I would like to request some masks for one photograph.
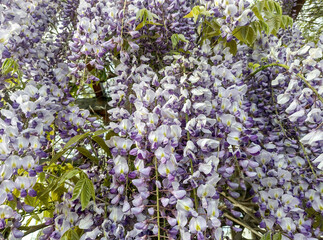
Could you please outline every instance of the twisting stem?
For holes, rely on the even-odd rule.
[[[297,138],[298,142],[300,145],[304,153],[305,157],[306,158],[309,165],[313,174],[315,177],[316,179],[317,177],[314,170],[309,158],[307,154],[304,146],[301,142],[299,137],[297,134]],[[297,133],[297,129],[295,126],[294,128]]]
[[[196,190],[194,187],[193,190],[192,188],[194,200],[195,210],[198,211],[198,202]],[[193,161],[191,157],[190,160],[191,174],[193,177],[194,171]],[[190,141],[190,134],[188,130],[187,133],[187,141]],[[188,116],[186,113],[186,124],[188,121]]]
[[[247,80],[254,76],[259,72],[269,67],[276,66],[282,67],[288,70],[290,69],[287,65],[283,64],[276,63],[272,63],[272,64],[265,65],[259,68],[250,74],[246,79]],[[311,89],[322,103],[323,103],[323,99],[317,91],[301,74],[297,73],[296,75],[300,78],[301,78],[303,82],[304,82],[307,87]]]
[[[157,235],[158,240],[160,240],[160,213],[159,209],[160,211],[159,198],[159,188],[157,183],[158,179],[158,166],[157,159],[158,158],[154,157],[155,165],[156,184],[156,203],[157,219],[158,235],[158,237]]]
[[[221,192],[220,194],[227,199],[233,203],[233,205],[241,209],[242,210],[254,220],[257,222],[259,222],[259,218],[258,220],[254,215],[254,213],[253,209],[248,208],[248,207],[241,204],[233,198],[229,196],[226,196],[226,194]]]
[[[260,233],[256,231],[251,227],[245,223],[237,219],[226,213],[224,213],[223,216],[226,217],[232,221],[233,221],[248,229],[253,233],[259,237],[261,238],[262,237],[262,233],[261,235]]]

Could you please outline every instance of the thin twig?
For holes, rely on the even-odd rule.
[[[48,226],[46,223],[41,224],[32,226],[22,226],[17,229],[22,230],[26,230],[25,234],[24,232],[24,237],[31,233],[32,233]]]
[[[160,240],[161,235],[160,234],[160,214],[159,210],[160,212],[159,199],[159,188],[157,183],[158,179],[158,166],[157,159],[158,158],[154,157],[155,165],[156,184],[156,204],[157,210],[156,208],[157,218],[158,235],[158,237],[157,235],[158,240]]]
[[[311,163],[309,158],[307,154],[304,146],[301,142],[299,137],[297,134],[297,138],[298,142],[300,145],[304,153],[305,157],[306,158],[309,165],[313,174],[315,177],[316,179],[317,177],[317,176]],[[297,133],[297,129],[295,126],[294,128]]]
[[[224,213],[223,216],[226,217],[231,220],[235,222],[248,229],[256,235],[261,238],[262,237],[262,233],[261,235],[260,233],[256,231],[251,227],[245,223],[233,217],[226,213]]]
[[[233,198],[229,196],[226,196],[225,193],[221,192],[220,194],[228,200],[232,202],[234,206],[235,206],[241,209],[242,210],[252,218],[256,221],[259,222],[259,218],[258,220],[252,213],[252,210],[247,208],[248,207],[244,206],[238,202]]]

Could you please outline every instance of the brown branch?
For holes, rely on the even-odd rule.
[[[240,225],[248,229],[253,233],[259,237],[261,238],[262,236],[263,235],[255,230],[242,220],[237,219],[227,213],[224,213],[223,216]]]
[[[108,116],[107,112],[110,108],[107,103],[108,103],[109,99],[105,97],[98,97],[100,98],[95,97],[93,98],[88,98],[76,99],[74,103],[80,107],[78,108],[90,110],[91,114],[96,114],[102,117],[103,117],[104,121],[107,122],[108,122]]]
[[[293,6],[289,15],[292,19],[293,17],[294,22],[295,21],[298,15],[302,9],[303,5],[305,4],[306,0],[296,0],[296,5]]]
[[[50,226],[45,223],[41,224],[32,226],[22,226],[17,229],[22,230],[27,232],[24,233],[24,237],[28,235],[29,234],[44,228],[48,226]]]

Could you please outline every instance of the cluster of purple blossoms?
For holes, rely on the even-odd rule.
[[[66,141],[80,132],[80,127],[85,129],[90,127],[85,122],[89,115],[89,111],[79,111],[77,107],[69,105],[72,99],[68,91],[69,78],[67,76],[69,72],[67,65],[63,63],[64,59],[59,59],[55,54],[62,56],[63,48],[54,44],[49,35],[44,36],[51,24],[56,24],[55,15],[60,7],[59,1],[41,1],[32,3],[28,1],[2,1],[0,5],[1,39],[0,44],[1,54],[0,63],[3,63],[6,59],[11,58],[18,64],[18,72],[1,75],[1,100],[0,139],[1,178],[0,182],[1,196],[1,204],[8,203],[1,206],[1,229],[8,227],[12,228],[10,238],[20,238],[24,235],[22,231],[18,230],[22,223],[22,211],[29,213],[35,208],[25,203],[24,199],[28,196],[33,198],[37,196],[37,192],[34,188],[39,173],[43,172],[43,165],[39,162],[49,157],[48,151],[54,140],[53,127],[59,137]],[[10,202],[17,203],[17,209],[13,210],[10,206]],[[14,219],[11,223],[7,219]]]

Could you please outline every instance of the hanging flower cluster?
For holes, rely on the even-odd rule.
[[[12,227],[12,237],[20,238],[24,235],[22,231],[18,230],[22,223],[21,211],[29,213],[35,209],[23,200],[29,197],[35,198],[38,194],[34,187],[37,180],[37,175],[43,172],[43,166],[40,161],[49,157],[48,150],[54,141],[54,128],[63,140],[68,140],[73,136],[79,134],[80,127],[87,128],[85,121],[89,115],[89,111],[79,111],[78,108],[69,106],[68,77],[69,71],[67,65],[63,63],[62,59],[56,58],[54,54],[59,54],[63,49],[54,45],[48,38],[47,44],[41,41],[43,35],[48,29],[49,24],[55,24],[55,16],[60,5],[52,1],[44,1],[37,3],[8,1],[1,3],[1,31],[7,34],[2,34],[0,43],[2,56],[0,62],[4,64],[9,59],[14,59],[17,64],[17,69],[13,70],[8,73],[1,75],[1,124],[0,157],[3,163],[1,167],[1,204],[10,203],[1,207],[1,228]],[[13,225],[6,223],[7,219],[13,219]],[[17,204],[17,212],[12,209],[14,203]],[[17,91],[12,91],[17,87]]]

